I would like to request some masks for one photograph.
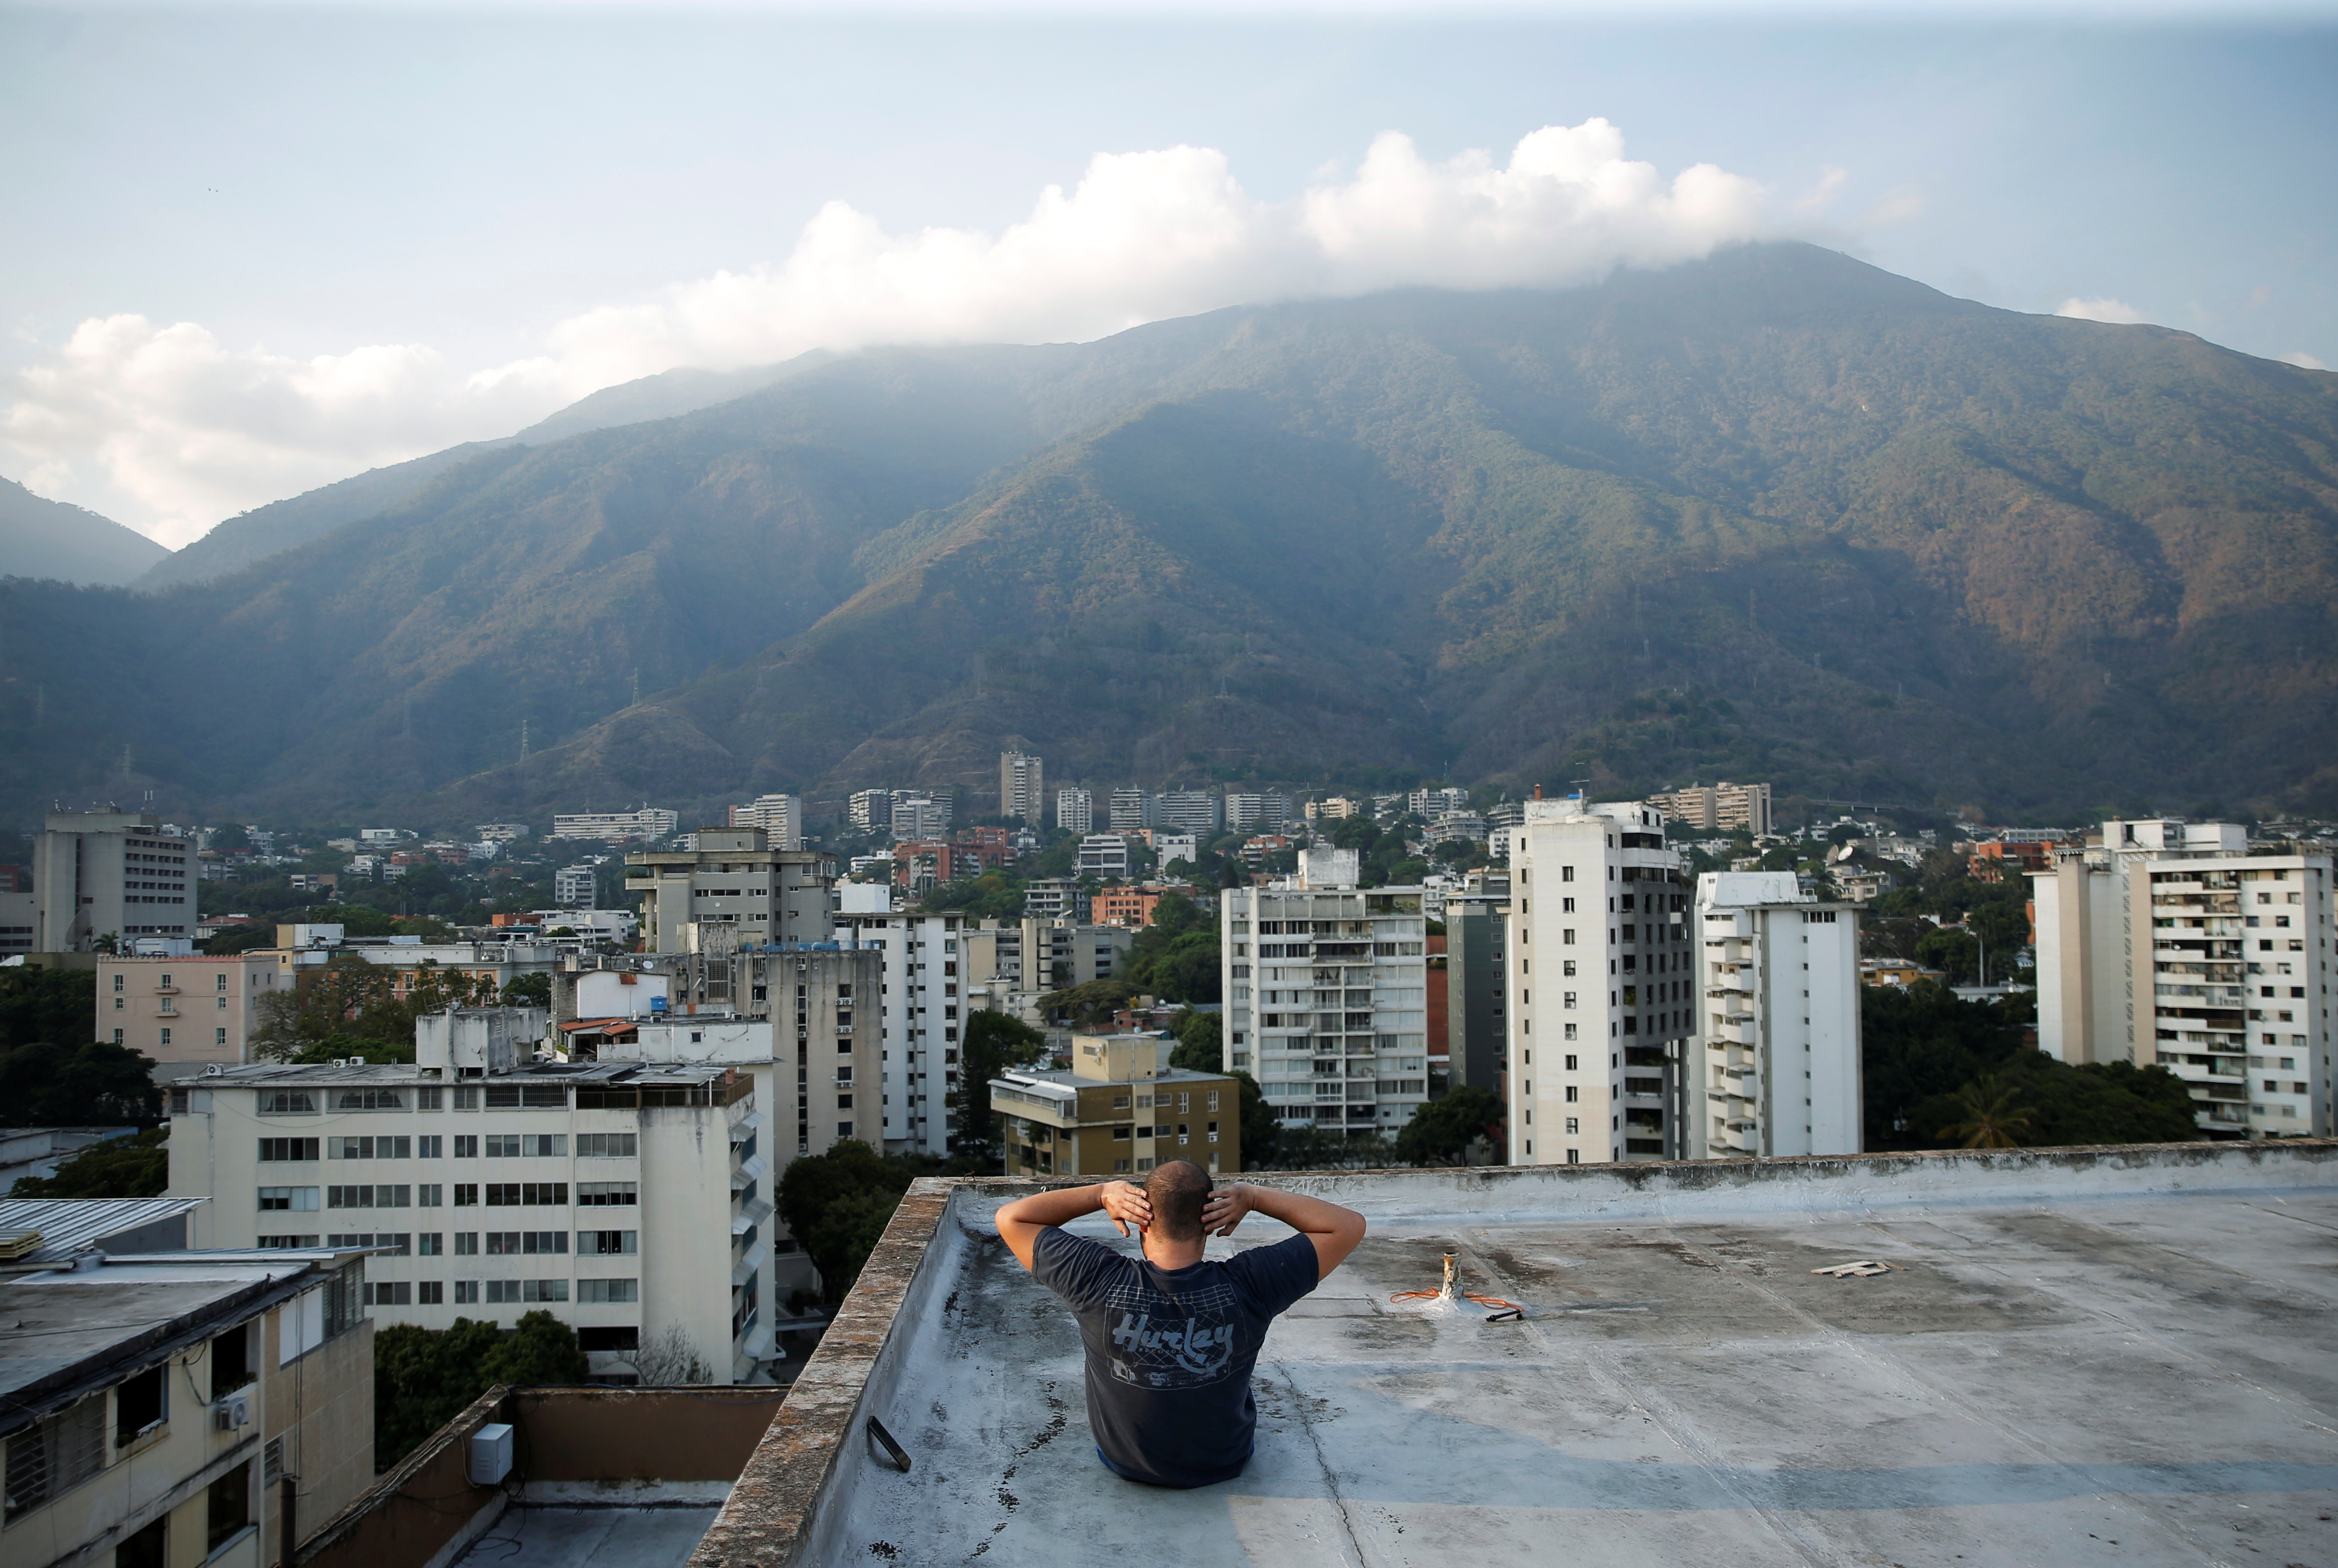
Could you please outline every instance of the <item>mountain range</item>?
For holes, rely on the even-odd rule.
[[[2065,818],[2097,810],[2337,808],[2338,377],[2246,357],[2178,331],[2018,314],[1950,298],[1832,252],[1774,243],[1573,290],[1396,293],[1223,310],[1078,345],[872,350],[726,375],[683,371],[604,392],[512,440],[454,449],[245,514],[151,572],[140,591],[0,581],[0,804],[23,817],[56,798],[144,798],[182,811],[459,822],[650,800],[702,814],[748,791],[959,783],[987,810],[1002,746],[1039,750],[1054,780],[1356,782],[1427,778],[1633,791],[1724,775],[1814,795]]]

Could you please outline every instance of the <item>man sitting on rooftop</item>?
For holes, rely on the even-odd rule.
[[[1125,1479],[1171,1487],[1205,1486],[1238,1476],[1253,1450],[1256,1411],[1249,1379],[1271,1321],[1340,1266],[1365,1235],[1362,1215],[1316,1199],[1236,1182],[1213,1192],[1211,1176],[1192,1161],[1174,1159],[1154,1169],[1142,1188],[1122,1180],[1037,1194],[1004,1205],[996,1216],[999,1233],[1018,1259],[1069,1306],[1080,1325],[1086,1354],[1086,1404],[1100,1459]],[[1253,1210],[1282,1221],[1300,1233],[1217,1262],[1204,1261],[1204,1235],[1228,1236]],[[1061,1225],[1102,1208],[1126,1237],[1133,1225],[1141,1237],[1142,1260],[1061,1230]]]

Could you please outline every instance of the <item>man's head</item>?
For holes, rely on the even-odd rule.
[[[1180,1158],[1160,1163],[1148,1176],[1144,1187],[1153,1212],[1152,1228],[1165,1240],[1189,1242],[1202,1239],[1202,1212],[1213,1188],[1212,1178],[1198,1164]]]

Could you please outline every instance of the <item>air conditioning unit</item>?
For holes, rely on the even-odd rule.
[[[250,1423],[251,1419],[250,1397],[246,1395],[237,1394],[222,1397],[212,1406],[215,1428],[221,1431],[231,1431]]]
[[[471,1436],[468,1445],[468,1478],[473,1485],[499,1485],[510,1473],[513,1464],[513,1428],[509,1424],[491,1423],[481,1426]]]

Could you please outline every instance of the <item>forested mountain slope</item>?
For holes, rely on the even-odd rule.
[[[2338,377],[2251,358],[2168,330],[2023,316],[1956,300],[1829,252],[1781,244],[1569,292],[1415,293],[1222,311],[1081,346],[885,351],[825,360],[718,407],[455,463],[398,506],[214,583],[142,599],[26,583],[0,590],[0,629],[36,656],[0,694],[0,781],[11,800],[152,787],[171,798],[326,814],[398,807],[451,818],[641,799],[693,806],[746,789],[951,780],[992,789],[1002,742],[1036,746],[1057,779],[1326,778],[1369,767],[1631,789],[1723,772],[1799,789],[2042,813],[2117,806],[2332,807],[2338,499]]]

